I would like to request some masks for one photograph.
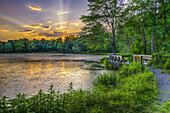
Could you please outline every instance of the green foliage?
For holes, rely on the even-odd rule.
[[[164,68],[166,70],[170,70],[170,59],[169,57],[165,63]]]
[[[64,43],[63,43],[60,41],[57,46],[58,51],[62,52],[63,51],[64,53],[64,47],[65,49],[64,45],[65,47]]]
[[[169,113],[170,111],[170,100],[166,100],[168,101],[164,103],[157,103],[157,102],[153,104],[151,105],[153,106],[149,106],[147,112],[154,113]]]
[[[5,47],[3,43],[4,42],[0,42],[0,53],[2,53],[3,52]]]
[[[35,51],[36,49],[36,44],[32,41],[30,41],[27,48],[27,51]]]
[[[167,70],[167,73],[170,74],[170,70]]]
[[[132,62],[134,63],[130,63],[129,67],[125,65],[124,65],[120,68],[118,72],[119,74],[119,76],[123,77],[127,77],[132,75],[135,74],[142,72],[144,72],[145,69],[143,65],[142,65],[138,62]]]
[[[132,50],[131,48],[131,53],[137,54],[141,54],[142,52],[143,47],[142,44],[142,39],[141,38],[138,38],[134,39],[134,42],[131,46]]]
[[[112,99],[109,99],[109,106],[111,106],[111,108],[117,112],[144,112],[145,108],[155,101],[153,100],[156,96],[158,91],[156,89],[156,83],[154,80],[154,76],[152,72],[145,68],[146,69],[142,69],[142,66],[138,63],[133,62],[130,66],[124,66],[117,72],[119,73],[113,74],[111,76],[111,73],[102,75],[103,76],[98,77],[96,83],[97,81],[99,85],[103,84],[104,85],[110,85],[110,82],[106,82],[108,81],[112,81],[113,86],[111,87],[115,88],[111,91],[105,90],[108,92],[104,95],[107,97],[106,95],[109,94]],[[131,70],[135,71],[133,72],[129,71]],[[122,74],[126,74],[124,75],[122,77]],[[114,83],[112,80],[115,80]],[[107,80],[110,79],[112,79],[111,80]],[[123,110],[122,108],[123,106]]]
[[[14,41],[14,47],[16,52],[20,52],[24,51],[24,44],[22,40],[18,40]]]
[[[81,52],[80,43],[81,40],[79,39],[74,39],[73,41],[73,45],[72,49],[74,53],[80,53]]]
[[[96,80],[94,81],[94,85],[97,85],[95,86],[100,85],[104,85],[108,86],[113,85],[115,88],[117,84],[116,85],[117,81],[116,74],[112,73],[103,73],[102,75],[98,76]]]
[[[55,40],[45,40],[47,39],[35,40],[37,39],[30,40],[23,38],[25,39],[14,40],[10,40],[7,42],[0,42],[0,53],[9,52],[48,52],[65,53],[85,53],[103,54],[102,52],[106,53],[107,52],[111,52],[111,47],[107,39],[102,36],[102,38],[97,41],[95,39],[100,37],[95,37],[94,40],[89,40],[90,38],[79,37],[71,36],[73,35],[65,37],[65,41],[61,38],[59,38]],[[105,44],[100,44],[103,43]]]
[[[103,63],[105,66],[107,63],[107,58],[109,57],[102,57],[104,58],[100,59],[101,63]]]
[[[8,42],[6,44],[5,42],[5,47],[4,51],[7,52],[12,52],[13,50],[12,44]]]
[[[112,69],[116,70],[116,68],[114,68],[112,64],[108,63],[107,60],[108,57],[102,57],[104,58],[100,59],[101,63],[103,63],[106,70],[114,70]]]
[[[121,17],[120,14],[121,14],[123,10],[122,8],[124,5],[124,4],[123,0],[106,0],[102,1],[92,0],[88,0],[89,4],[89,8],[88,11],[91,12],[87,15],[82,15],[80,19],[86,24],[82,29],[82,34],[84,34],[92,39],[97,38],[92,42],[99,41],[100,39],[101,43],[103,38],[102,36],[106,37],[109,44],[112,48],[111,48],[113,53],[116,53],[116,40],[115,42],[116,35],[117,25],[122,22],[120,22]],[[96,49],[100,48],[101,45],[96,45],[94,46],[90,46]],[[104,44],[103,42],[102,44]],[[104,40],[103,41],[104,43]]]
[[[153,54],[151,59],[148,63],[148,65],[153,66],[151,67],[158,68],[168,70],[170,70],[170,54],[167,52],[163,51],[158,53]]]

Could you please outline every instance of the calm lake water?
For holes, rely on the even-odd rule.
[[[47,92],[47,90],[51,84],[54,85],[54,89],[59,91],[62,93],[67,91],[69,83],[73,81],[73,88],[76,89],[81,89],[79,88],[86,89],[92,87],[92,83],[95,78],[100,74],[106,71],[104,70],[87,70],[92,64],[93,63],[88,63],[85,61],[100,61],[101,58],[106,56],[104,55],[91,55],[69,54],[58,54],[38,53],[36,53],[31,54],[0,54],[0,97],[4,96],[9,96],[10,98],[14,98],[16,94],[21,93],[27,94],[29,96],[37,94],[37,92],[41,89],[45,92]]]

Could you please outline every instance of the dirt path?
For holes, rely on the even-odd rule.
[[[153,73],[154,74],[156,79],[159,78],[158,84],[159,82],[159,88],[158,86],[160,94],[160,96],[159,94],[160,98],[159,102],[165,102],[170,99],[170,80],[167,79],[170,78],[170,74],[164,73],[160,73],[161,71],[161,69],[153,69],[152,67],[148,66],[145,67],[151,68],[150,69]]]

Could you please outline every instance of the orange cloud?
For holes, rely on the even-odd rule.
[[[37,24],[35,25],[23,25],[23,27],[28,27],[26,28],[30,27],[36,29],[40,29],[40,28],[44,30],[50,30],[51,28],[51,26],[42,26],[42,24]]]
[[[72,25],[77,26],[81,26],[85,24],[81,23],[69,23]]]
[[[55,25],[61,25],[69,23],[67,22],[62,22],[58,23],[53,24]]]
[[[68,13],[70,12],[58,12],[57,15],[69,14]]]
[[[61,27],[57,27],[54,29],[58,30],[61,30],[66,29],[66,26],[62,26]]]
[[[52,21],[47,21],[47,23],[52,23]]]
[[[46,30],[50,30],[51,28],[51,26],[41,26],[42,29]]]
[[[8,32],[10,30],[0,30],[2,32]]]
[[[27,27],[38,28],[42,28],[40,26],[43,24],[37,24],[35,25],[23,25],[23,27]]]
[[[41,11],[42,9],[38,6],[27,6],[32,10]]]

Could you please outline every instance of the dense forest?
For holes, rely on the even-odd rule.
[[[97,0],[99,1],[93,0],[89,0],[89,10],[88,8],[89,14],[87,15],[82,15],[80,18],[85,25],[82,29],[82,31],[79,37],[73,36],[66,36],[64,41],[60,38],[52,40],[46,40],[45,38],[40,40],[35,39],[31,40],[24,38],[17,40],[9,40],[6,42],[0,42],[0,53],[9,52],[40,52],[53,51],[67,53],[80,53],[84,52],[87,53],[112,52],[114,53],[119,52],[123,53],[146,54],[151,54],[155,52],[164,51],[170,52],[170,33],[168,29],[170,28],[170,16],[168,11],[170,10],[170,0],[129,0],[129,2],[125,2],[124,0]]]
[[[35,40],[30,40],[25,38],[17,40],[8,40],[8,42],[0,42],[0,51],[1,53],[6,52],[4,53],[15,52],[49,52],[47,51],[53,52],[51,51],[66,53],[79,53],[86,52],[84,53],[97,52],[111,52],[111,47],[107,42],[102,45],[101,46],[101,42],[94,42],[98,44],[98,47],[94,46],[89,44],[87,40],[85,40],[85,38],[80,37],[80,38],[73,36],[66,36],[64,41],[60,38],[53,40],[47,40],[43,38],[44,39],[39,40],[33,39]]]

